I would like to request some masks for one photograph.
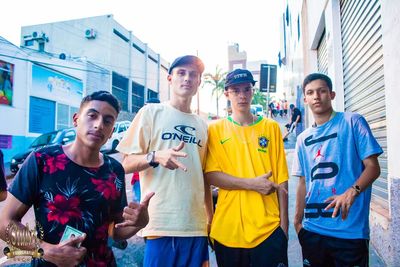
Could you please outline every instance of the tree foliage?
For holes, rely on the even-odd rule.
[[[262,93],[259,89],[260,88],[254,88],[255,91],[254,92],[252,103],[253,104],[258,104],[263,106],[264,110],[266,109],[267,103],[266,99],[266,95]]]
[[[223,72],[221,68],[218,66],[216,66],[215,73],[205,73],[204,76],[204,83],[212,86],[212,96],[214,96],[215,94],[216,99],[217,117],[219,117],[219,100],[222,95],[223,95],[224,91],[225,80],[227,72]]]
[[[268,101],[266,93],[263,93],[259,90],[260,89],[255,87],[254,89],[254,93],[253,97],[252,104],[259,104],[263,106],[264,110],[267,110],[267,106],[269,102],[273,101],[275,97],[270,94],[269,95],[269,101]]]

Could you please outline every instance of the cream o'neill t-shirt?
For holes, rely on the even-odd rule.
[[[116,149],[124,154],[146,154],[151,151],[164,150],[178,146],[182,140],[186,143],[181,151],[188,153],[188,157],[177,159],[187,167],[187,172],[180,169],[170,170],[161,166],[154,168],[150,167],[140,173],[141,195],[145,196],[148,192],[156,192],[149,204],[149,223],[141,232],[141,236],[207,236],[207,221],[204,200],[204,187],[203,168],[205,161],[207,142],[207,125],[199,116],[179,111],[167,103],[160,104],[150,104],[143,107],[135,117],[125,135]]]

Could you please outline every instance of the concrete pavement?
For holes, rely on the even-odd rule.
[[[295,209],[296,190],[298,179],[299,178],[291,176],[289,180],[289,235],[288,250],[289,266],[294,267],[298,267],[303,266],[302,261],[301,248],[298,241],[297,235],[294,229],[293,224],[294,211]],[[142,239],[136,236],[127,241],[129,244],[126,250],[113,249],[117,259],[118,266],[142,266],[144,249],[144,243]],[[381,267],[386,266],[376,253],[371,244],[370,249],[370,266],[375,267]],[[290,172],[293,159],[294,149],[286,149],[286,153],[289,171]],[[210,267],[217,267],[214,252],[210,251]],[[289,141],[285,145],[294,147],[295,140],[295,136],[289,136]],[[132,192],[131,187],[127,186],[127,193],[128,199],[132,199]]]
[[[289,184],[289,234],[288,251],[289,267],[298,267],[302,266],[302,257],[301,250],[296,233],[293,226],[293,220],[295,208],[296,190],[298,178],[290,175]],[[142,266],[143,256],[144,242],[136,237],[134,237],[129,240],[128,248],[124,251],[114,249],[118,262],[118,266]],[[292,164],[296,139],[295,135],[289,135],[288,140],[285,144],[285,150],[288,164],[289,174],[291,169]],[[377,254],[371,244],[370,249],[370,267],[381,267],[386,266],[382,260]],[[214,252],[210,251],[210,267],[217,267]],[[132,199],[128,197],[132,195],[132,190],[128,186],[127,191],[128,199]],[[278,120],[282,127],[287,122],[284,120]]]
[[[298,178],[291,176],[289,180],[289,235],[288,250],[289,266],[297,267],[302,266],[302,262],[301,249],[293,225],[293,220],[295,205],[295,197]],[[139,267],[143,265],[144,245],[144,240],[136,235],[128,240],[128,246],[124,251],[113,247],[118,266],[135,266]],[[290,135],[287,142],[285,142],[285,146],[288,165],[290,173],[293,158],[293,150],[296,138],[294,135]],[[370,249],[370,266],[377,267],[386,266],[376,253],[371,244]],[[127,195],[128,200],[132,199],[133,194],[130,182],[131,175],[126,175]],[[24,217],[23,222],[29,222],[29,226],[33,225],[34,217],[32,209],[30,209],[27,215]],[[210,251],[210,266],[215,267],[217,266],[214,253]],[[8,266],[30,266],[30,264],[15,264],[15,262],[9,262]],[[285,124],[287,120],[277,119],[281,126]],[[4,248],[5,244],[4,242],[0,240],[0,250]],[[118,154],[113,155],[117,160],[122,157]],[[3,203],[0,203],[0,211],[1,209]]]

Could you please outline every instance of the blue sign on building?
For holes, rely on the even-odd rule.
[[[52,101],[30,96],[29,126],[29,131],[33,133],[44,133],[56,130],[55,129],[55,103],[56,102]]]

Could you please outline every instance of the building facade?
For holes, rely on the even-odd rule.
[[[169,63],[132,33],[117,22],[112,15],[101,16],[22,27],[21,32],[21,47],[30,48],[50,53],[61,58],[71,59],[82,58],[90,61],[96,65],[108,70],[111,74],[110,84],[107,85],[107,90],[113,93],[120,101],[122,108],[121,119],[132,119],[148,98],[158,98],[162,101],[170,99],[167,78]]]
[[[14,155],[23,151],[30,145],[34,138],[43,133],[65,128],[72,126],[72,114],[78,110],[82,97],[95,91],[104,90],[111,92],[119,99],[122,109],[118,120],[131,120],[148,98],[157,98],[164,101],[169,99],[169,89],[167,78],[169,63],[164,60],[144,43],[114,20],[112,15],[101,16],[75,20],[22,27],[21,32],[21,48],[0,37],[0,114],[8,114],[0,117],[0,148],[3,152],[5,162],[9,162]]]
[[[246,51],[240,51],[238,42],[228,46],[228,65],[229,71],[240,68],[249,70],[252,73],[253,77],[257,82],[255,86],[255,88],[260,88],[261,74],[261,64],[265,64],[269,63],[265,60],[249,61],[247,59],[247,55]],[[230,102],[228,100],[227,102],[228,109],[230,109]],[[267,98],[267,95],[264,96]]]
[[[397,45],[400,40],[400,31],[396,30],[396,24],[400,15],[400,6],[396,1],[384,0],[373,1],[329,0],[306,0],[300,1],[288,0],[282,13],[281,30],[281,60],[284,73],[284,87],[287,94],[295,95],[298,103],[303,103],[301,83],[306,75],[313,72],[321,72],[331,77],[336,95],[333,105],[335,110],[361,113],[368,120],[374,135],[384,150],[379,159],[381,167],[381,175],[373,185],[370,217],[371,235],[371,242],[388,266],[400,266],[400,165],[400,154],[395,151],[400,144],[400,124],[398,120],[400,112],[395,103],[400,98],[400,93],[397,89],[396,76],[400,70],[398,63],[400,53]],[[305,109],[307,126],[312,123],[311,114]]]
[[[87,89],[94,90],[88,83],[87,66],[90,62],[77,62],[55,58],[48,54],[18,47],[0,37],[0,109],[0,148],[3,152],[5,162],[9,161],[11,157],[27,148],[35,137],[43,133],[65,128],[72,126],[72,115],[78,110],[80,102]],[[97,76],[107,80],[109,73],[97,66]],[[91,86],[98,87],[93,83]]]

